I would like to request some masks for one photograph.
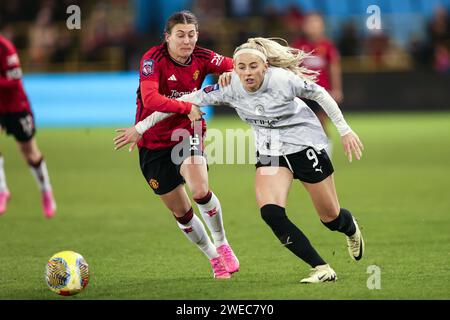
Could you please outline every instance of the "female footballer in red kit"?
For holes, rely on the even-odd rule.
[[[190,241],[197,245],[210,261],[215,278],[230,278],[231,274],[239,270],[239,263],[227,240],[223,224],[221,205],[217,197],[209,188],[206,158],[203,153],[203,137],[206,131],[206,125],[201,111],[190,103],[178,101],[173,99],[200,89],[203,81],[208,74],[220,74],[233,68],[232,59],[196,45],[198,38],[198,21],[191,12],[184,11],[173,14],[167,21],[164,34],[165,40],[163,44],[153,47],[144,54],[140,63],[140,80],[137,97],[136,123],[156,111],[177,113],[158,124],[144,134],[138,145],[141,170],[148,184],[173,214],[180,229]],[[185,182],[211,234],[213,241],[211,241],[202,222],[194,212],[185,188]],[[199,127],[196,131],[191,121]]]
[[[39,149],[35,137],[35,131],[34,118],[29,101],[25,92],[22,81],[22,72],[18,55],[16,49],[12,43],[4,37],[0,35],[0,129],[9,135],[13,135],[23,156],[28,163],[30,169],[38,184],[41,194],[42,203],[44,214],[46,218],[52,218],[56,212],[56,204],[53,194],[47,167],[43,155]],[[7,186],[4,168],[4,158],[0,152],[0,215],[5,214],[7,207],[7,203],[10,197],[10,192]]]

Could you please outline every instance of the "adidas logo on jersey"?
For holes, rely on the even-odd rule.
[[[177,80],[174,74],[172,74],[168,79],[168,80],[173,81],[177,81]]]

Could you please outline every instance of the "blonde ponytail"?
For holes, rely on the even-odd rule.
[[[267,58],[268,65],[286,69],[292,71],[301,78],[313,81],[315,81],[320,72],[314,71],[302,66],[301,65],[305,58],[311,57],[311,53],[307,53],[299,49],[289,47],[288,42],[281,38],[267,38],[257,37],[255,38],[249,38],[247,42],[236,48],[235,53],[242,49],[247,48],[255,49],[263,53]],[[282,41],[286,45],[282,45],[274,40]]]

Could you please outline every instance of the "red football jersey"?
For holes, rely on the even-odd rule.
[[[178,129],[184,129],[193,134],[191,122],[187,116],[191,109],[191,103],[173,100],[184,95],[200,89],[205,77],[209,74],[220,74],[233,69],[233,62],[231,58],[225,57],[207,49],[196,46],[192,54],[186,64],[181,64],[172,59],[168,54],[167,43],[153,47],[145,53],[140,63],[140,83],[137,92],[137,100],[136,123],[156,111],[172,113],[173,112],[177,114],[163,120],[145,132],[137,146],[152,149],[160,149],[172,147],[179,142],[182,138],[172,140],[172,133]],[[202,125],[203,135],[207,127],[204,119]]]
[[[4,37],[0,35],[0,114],[15,112],[27,111],[31,112],[29,102],[25,92],[21,78],[22,74],[19,58],[16,49],[12,43]]]
[[[292,47],[300,49],[306,52],[313,52],[311,57],[304,60],[303,65],[307,68],[313,70],[320,71],[320,74],[317,79],[317,83],[326,89],[331,91],[330,74],[330,64],[340,59],[340,56],[338,51],[332,42],[326,38],[323,38],[317,42],[313,42],[304,37],[299,38],[293,42]]]

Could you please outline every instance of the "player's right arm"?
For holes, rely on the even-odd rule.
[[[159,122],[175,114],[176,113],[168,113],[160,112],[156,111],[144,119],[140,121],[134,126],[127,128],[122,128],[114,130],[119,133],[114,139],[115,150],[119,149],[126,145],[131,143],[129,150],[131,152],[137,144],[137,142],[141,139],[143,134],[149,129],[155,125]],[[188,115],[191,121],[200,120],[204,113],[200,111],[198,107],[194,105],[192,105],[190,113]]]
[[[220,89],[219,84],[215,84],[206,87],[202,89],[182,96],[176,100],[181,101],[188,102],[192,105],[192,109],[189,115],[190,121],[199,120],[203,114],[198,108],[197,106],[202,106],[215,105],[220,104],[225,102],[224,89]],[[146,118],[138,122],[135,126],[136,131],[141,135],[160,121],[172,115],[167,113],[158,112],[154,112]]]
[[[130,143],[131,145],[128,151],[132,151],[144,133],[159,122],[173,115],[173,113],[154,112],[144,119],[138,122],[135,126],[127,128],[122,128],[115,130],[120,134],[114,138],[115,149],[117,150]],[[185,101],[191,103],[191,110],[189,115],[190,121],[199,120],[204,113],[199,110],[198,106],[205,106],[213,104],[220,104],[226,102],[225,99],[224,90],[229,90],[229,86],[228,88],[221,89],[218,84],[208,86],[203,89],[184,95],[176,100],[181,101]]]

